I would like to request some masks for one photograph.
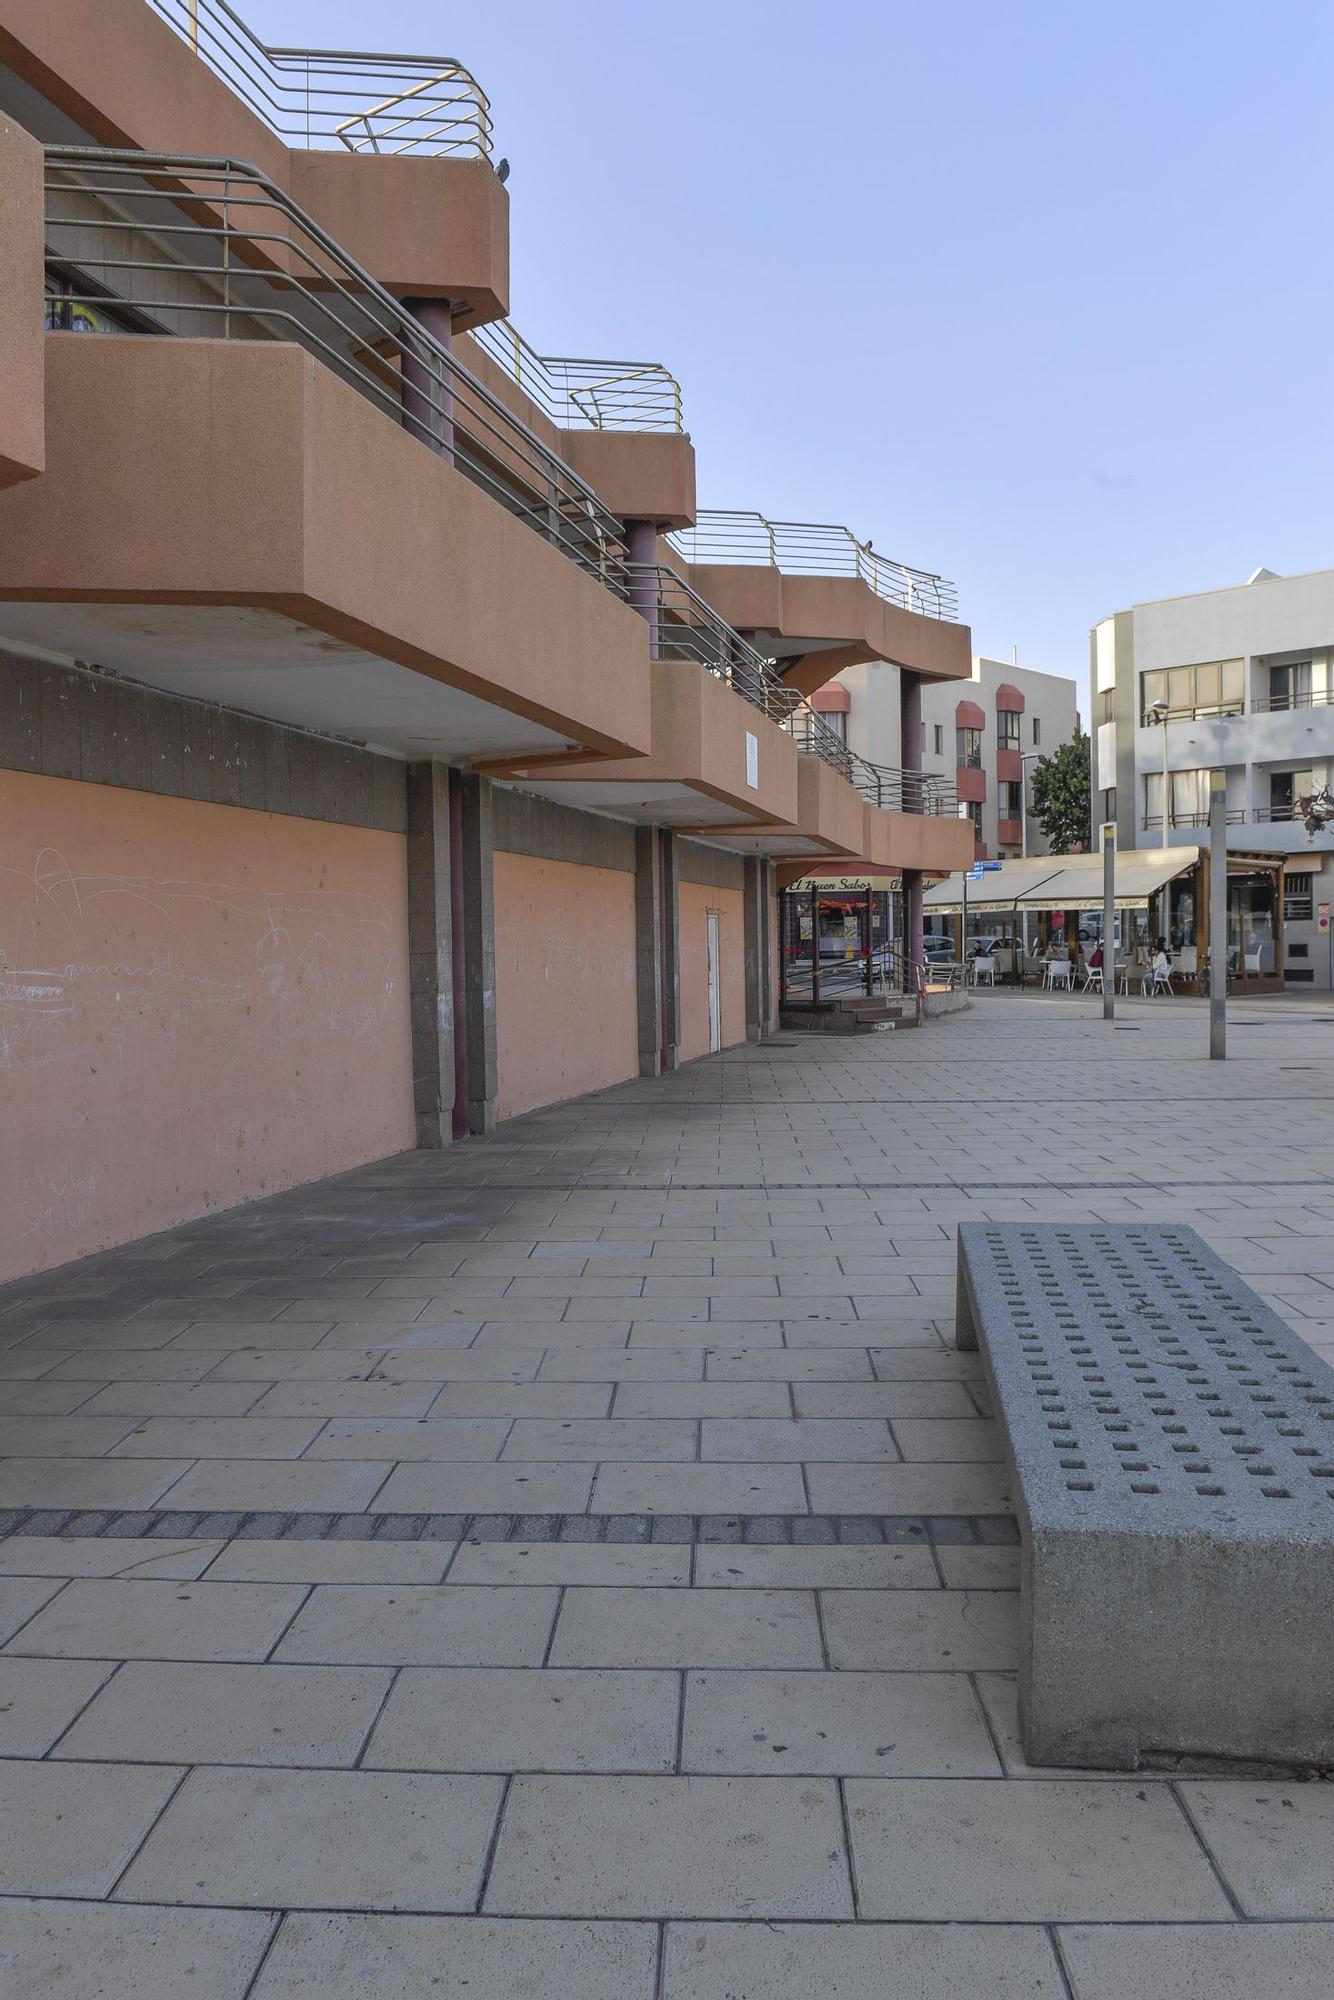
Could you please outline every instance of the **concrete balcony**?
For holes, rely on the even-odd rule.
[[[228,7],[202,0],[0,0],[0,106],[44,141],[196,154],[252,163],[311,212],[362,266],[398,295],[448,298],[460,327],[502,316],[509,306],[508,197],[491,166],[487,101],[465,69],[446,60],[269,51]]]
[[[45,462],[44,352],[40,310],[43,276],[43,159],[41,146],[10,120],[0,117],[0,489],[30,479],[42,471]]]
[[[812,693],[843,668],[869,661],[884,661],[933,679],[967,679],[971,671],[971,633],[956,621],[954,587],[937,576],[886,560],[843,528],[814,524],[771,522],[761,515],[700,510],[694,530],[672,537],[673,559],[687,564],[691,582],[738,629],[752,636],[758,649],[775,659],[786,683],[801,694]]]
[[[363,395],[297,346],[269,341],[121,338],[59,333],[46,335],[47,468],[42,477],[0,494],[0,644],[106,667],[144,681],[413,756],[465,761],[507,754],[637,754],[650,748],[649,628],[620,595]]]

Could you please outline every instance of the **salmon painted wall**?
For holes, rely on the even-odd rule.
[[[722,1047],[746,1040],[745,1011],[743,900],[742,892],[683,882],[679,884],[679,947],[681,1014],[680,1059],[684,1061],[709,1054],[707,932],[707,914],[712,910],[720,914],[720,974]]]
[[[0,770],[0,1280],[23,1275],[258,1196],[413,1146],[405,847],[398,835]]]
[[[494,899],[497,1075],[497,1117],[501,1119],[638,1076],[638,1042],[635,978],[634,876],[628,872],[498,851],[494,856]]]

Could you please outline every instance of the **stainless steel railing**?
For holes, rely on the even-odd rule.
[[[46,153],[47,255],[55,292],[92,323],[130,334],[293,341],[430,448],[449,457],[460,472],[621,598],[629,596],[621,525],[585,482],[469,372],[281,190],[252,165],[235,161],[51,146]]]
[[[774,521],[756,512],[740,510],[700,510],[695,527],[674,532],[668,539],[681,555],[691,564],[741,564],[772,567],[793,575],[851,576],[860,578],[877,596],[906,610],[943,620],[958,621],[957,587],[944,578],[885,557],[843,525]]]
[[[933,816],[956,817],[958,806],[955,782],[935,774],[879,765],[853,751],[806,701],[799,699],[787,724],[801,751],[820,757],[846,778],[867,802],[883,809]]]
[[[474,328],[470,337],[543,412],[559,428],[684,433],[680,384],[662,364],[543,356],[537,353],[509,320]]]
[[[653,647],[657,658],[693,661],[730,686],[736,694],[782,726],[786,726],[798,697],[784,686],[771,663],[745,640],[672,569],[664,565],[627,563],[629,598],[649,620],[653,633]]]
[[[455,58],[271,47],[263,43],[225,0],[148,0],[151,6],[274,134],[288,143],[310,148],[343,146],[354,152],[488,157],[492,147],[490,101],[468,69]]]

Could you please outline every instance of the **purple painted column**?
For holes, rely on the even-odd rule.
[[[625,525],[628,561],[632,566],[629,590],[629,603],[650,624],[650,658],[658,658],[659,586],[657,571],[657,528],[654,522],[642,520],[626,520]]]
[[[435,368],[405,347],[401,355],[403,421],[406,426],[426,441],[452,464],[454,460],[453,386],[451,373],[445,368],[438,377]],[[404,308],[447,352],[451,349],[452,313],[448,300],[418,298],[403,300]]]
[[[923,803],[920,775],[923,757],[923,735],[920,676],[901,670],[901,768],[903,772],[904,806],[907,810],[922,811]],[[906,949],[911,965],[916,966],[922,963],[924,928],[922,871],[906,869],[902,871]]]

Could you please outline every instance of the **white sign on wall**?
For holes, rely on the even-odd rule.
[[[745,734],[746,780],[747,786],[752,789],[759,789],[758,765],[758,737],[749,731]]]

